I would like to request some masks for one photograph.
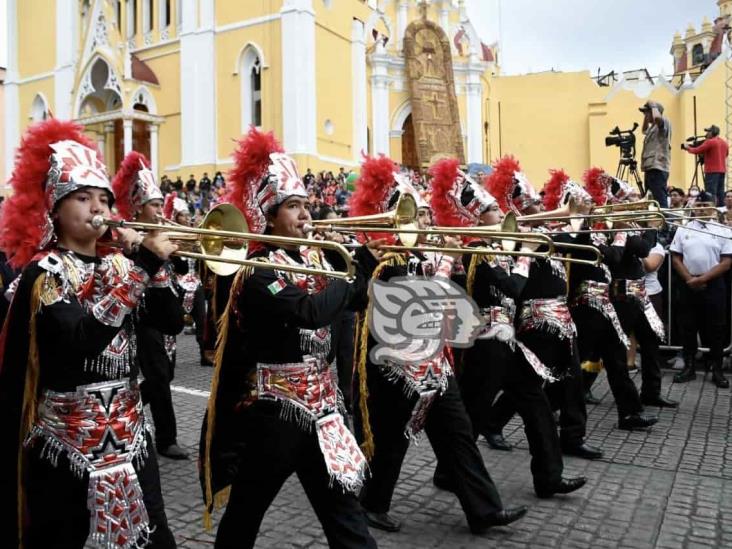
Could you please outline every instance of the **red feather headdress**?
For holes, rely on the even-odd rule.
[[[513,195],[516,184],[515,173],[520,171],[520,166],[518,161],[511,155],[507,155],[502,158],[493,165],[494,171],[485,178],[485,185],[488,191],[498,202],[499,206],[504,213],[516,209],[513,205]]]
[[[566,184],[569,180],[569,176],[563,170],[559,169],[560,170],[550,170],[550,178],[545,184],[543,188],[544,194],[543,199],[543,203],[546,210],[549,211],[557,209],[560,203],[564,190]]]
[[[84,135],[82,127],[76,123],[51,119],[32,125],[27,129],[16,152],[15,165],[9,182],[13,189],[13,194],[4,201],[0,218],[0,247],[6,254],[10,265],[18,269],[26,265],[53,234],[53,226],[49,216],[56,201],[47,195],[46,186],[54,150],[51,146],[62,141],[73,141],[91,150],[96,156],[94,163],[102,163],[102,158],[94,142]],[[106,171],[102,166],[98,171],[106,177]],[[77,188],[84,186],[82,180],[77,182]],[[61,166],[59,171],[64,172],[66,167]],[[93,185],[103,187],[100,183]]]
[[[349,199],[349,217],[383,213],[388,210],[390,201],[396,189],[397,185],[394,175],[398,168],[394,161],[384,155],[379,155],[378,157],[364,156],[364,161],[361,168],[360,175],[356,183],[355,190]],[[391,242],[395,241],[395,237],[391,235],[370,233],[372,239],[385,238]]]
[[[596,205],[601,206],[607,202],[609,192],[608,177],[605,171],[598,167],[593,167],[585,172],[583,175],[584,187],[589,194]]]
[[[140,207],[151,200],[158,199],[162,200],[163,196],[158,186],[153,173],[150,169],[150,163],[144,155],[136,151],[130,151],[125,157],[112,181],[112,186],[117,201],[116,205],[120,216],[125,220],[132,220]]]
[[[236,149],[233,154],[234,168],[228,172],[227,177],[226,192],[221,202],[229,202],[238,208],[244,215],[249,225],[249,232],[263,233],[266,228],[266,220],[257,200],[257,194],[263,177],[268,173],[268,169],[271,162],[270,155],[284,151],[272,132],[264,133],[252,127],[249,132],[238,140]]]

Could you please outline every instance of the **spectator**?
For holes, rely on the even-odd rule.
[[[722,373],[722,359],[727,295],[724,275],[732,264],[732,242],[729,229],[707,223],[702,219],[694,219],[685,226],[678,229],[670,248],[674,268],[682,279],[678,313],[680,317],[683,345],[684,369],[674,377],[674,382],[681,383],[694,379],[696,367],[695,361],[698,346],[697,337],[699,331],[708,344],[713,382],[720,388],[729,388],[729,383]],[[708,205],[709,210],[694,210],[691,216],[699,218],[715,213],[714,198],[706,193],[701,193],[697,206]]]
[[[344,183],[348,175],[343,167],[339,167],[339,173],[337,177],[337,181],[342,184]]]
[[[307,190],[311,189],[315,182],[315,177],[312,173],[311,169],[307,167],[306,173],[303,177],[303,182]]]
[[[193,192],[196,188],[197,183],[195,179],[193,174],[190,174],[189,179],[185,184],[186,190],[189,193]]]
[[[732,212],[732,190],[729,190],[724,193],[724,204],[717,209],[723,214],[727,214],[728,212]]]
[[[183,190],[183,182],[179,174],[173,184],[173,189],[177,192],[179,192]]]
[[[211,188],[211,181],[208,177],[207,172],[204,172],[198,186],[199,192],[203,194],[208,194]]]
[[[705,129],[706,135],[705,141],[699,147],[692,147],[685,144],[681,144],[683,149],[692,154],[699,155],[703,155],[704,163],[704,171],[705,189],[707,193],[711,194],[715,201],[717,206],[722,206],[724,194],[726,166],[728,154],[728,145],[724,140],[719,137],[720,129],[715,124]]]
[[[225,180],[221,172],[217,171],[214,178],[213,183],[214,187],[217,189],[223,188],[225,185]]]
[[[671,136],[671,125],[668,119],[663,116],[664,108],[659,102],[648,101],[639,109],[644,115],[642,131],[645,135],[640,169],[645,173],[645,187],[652,192],[653,196],[663,209],[668,207],[668,200],[666,188],[669,175],[671,150],[670,142]]]
[[[161,191],[164,195],[169,193],[172,189],[172,184],[167,176],[168,175],[163,175],[160,180],[160,187]]]
[[[685,193],[683,189],[676,187],[671,187],[669,191],[670,205],[671,208],[683,208],[685,199]]]

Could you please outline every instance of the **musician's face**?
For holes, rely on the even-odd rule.
[[[86,187],[69,194],[58,203],[54,216],[58,235],[60,240],[80,242],[86,242],[100,238],[107,229],[104,225],[95,229],[91,223],[93,217],[99,215],[106,217],[110,217],[110,195],[108,191],[98,188]]]
[[[500,209],[498,205],[494,203],[485,211],[481,214],[480,219],[480,225],[496,225],[500,224],[504,220],[504,216]]]
[[[162,214],[163,206],[163,199],[153,199],[143,205],[138,216],[138,221],[148,223],[157,223]]]
[[[184,211],[178,213],[175,218],[176,223],[187,226],[190,225],[191,219],[190,213],[188,211]]]
[[[425,229],[429,228],[432,224],[432,216],[430,208],[419,208],[417,214],[417,223],[419,229]]]
[[[305,238],[306,235],[303,229],[304,225],[312,220],[310,214],[307,204],[307,198],[294,196],[287,199],[279,206],[275,215],[270,217],[268,222],[272,235],[296,238]]]
[[[522,215],[529,215],[539,213],[543,211],[543,205],[540,203],[536,203],[527,207],[522,211]]]

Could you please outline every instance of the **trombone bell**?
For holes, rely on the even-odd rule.
[[[248,233],[249,229],[245,218],[235,206],[227,203],[222,203],[211,209],[204,218],[200,226],[201,229],[211,231],[223,231],[241,233]],[[203,253],[210,256],[216,256],[227,259],[246,259],[248,249],[247,240],[236,240],[204,235],[200,239],[200,246]],[[218,276],[231,276],[241,267],[233,263],[208,260],[206,263],[208,268]]]

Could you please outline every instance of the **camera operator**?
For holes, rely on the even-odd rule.
[[[726,166],[728,151],[728,145],[723,139],[719,137],[720,129],[715,124],[705,129],[706,134],[705,139],[697,146],[690,146],[684,143],[681,148],[692,154],[699,155],[703,155],[705,188],[706,192],[712,195],[716,203],[716,206],[723,206],[724,194]]]
[[[681,383],[695,379],[695,357],[697,350],[697,333],[701,332],[702,337],[708,343],[713,382],[720,388],[729,388],[729,383],[722,374],[723,336],[725,324],[727,293],[724,276],[732,264],[732,233],[729,229],[704,221],[717,218],[712,196],[704,192],[697,199],[695,206],[709,205],[709,210],[694,210],[692,214],[695,218],[685,226],[679,227],[670,248],[674,268],[683,282],[680,286],[679,304],[678,311],[682,337],[684,369],[674,377],[674,382]]]
[[[662,208],[668,207],[668,201],[666,188],[670,169],[670,153],[671,125],[669,120],[663,116],[664,108],[659,102],[648,101],[639,109],[644,115],[642,130],[645,136],[641,162],[641,169],[645,174],[645,184],[646,190],[650,190]]]

